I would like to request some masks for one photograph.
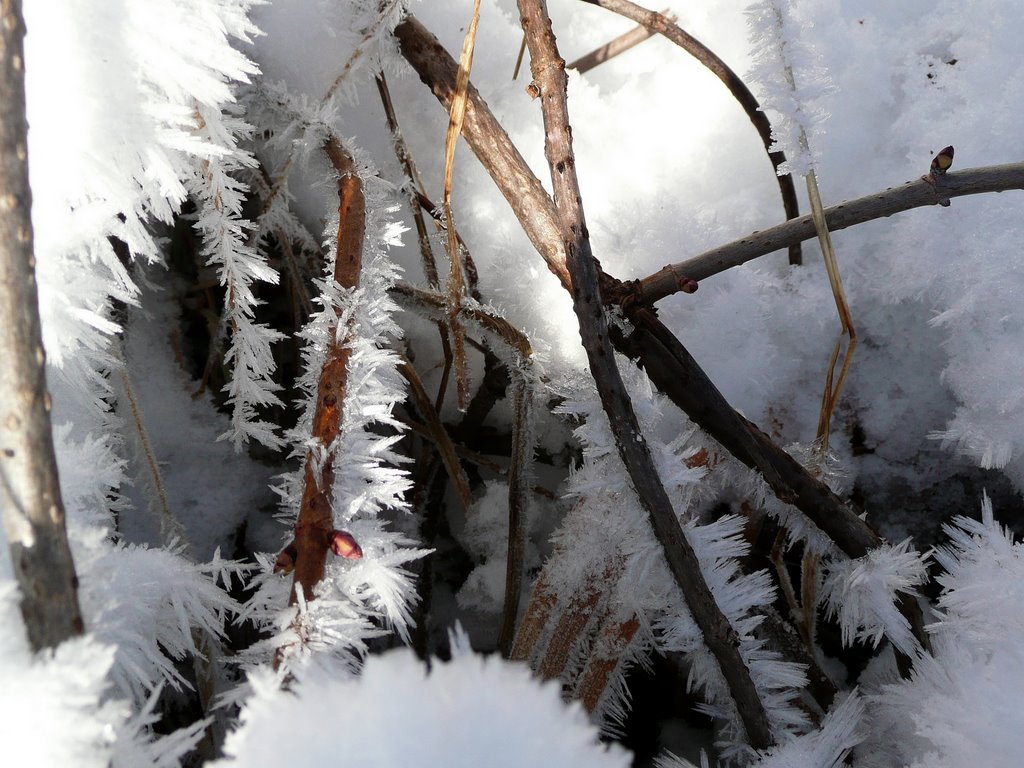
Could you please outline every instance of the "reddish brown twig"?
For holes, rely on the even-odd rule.
[[[333,448],[340,432],[343,404],[347,386],[347,367],[351,349],[347,343],[347,330],[334,329],[329,339],[325,361],[318,380],[317,397],[312,424],[312,435],[323,452],[322,464],[313,449],[307,454],[301,503],[294,531],[294,540],[283,551],[278,561],[284,571],[294,568],[293,587],[290,602],[294,604],[300,587],[306,601],[313,599],[315,586],[323,577],[328,551],[334,547],[344,556],[359,554],[358,545],[353,549],[349,541],[337,539],[332,510],[334,470]],[[358,286],[361,268],[365,220],[365,202],[363,188],[352,157],[336,138],[331,137],[323,147],[337,175],[339,226],[336,243],[335,282],[344,288],[352,289]]]

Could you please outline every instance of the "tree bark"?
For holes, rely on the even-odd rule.
[[[0,0],[0,360],[0,507],[14,572],[22,594],[21,610],[32,649],[52,648],[84,631],[77,593],[77,579],[67,536],[50,421],[50,397],[46,390],[45,365],[34,264],[30,189],[28,176],[23,44],[24,28],[20,0]]]

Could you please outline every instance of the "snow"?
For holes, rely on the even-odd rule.
[[[57,455],[87,634],[53,651],[32,654],[25,639],[6,547],[0,548],[0,735],[7,757],[40,766],[176,766],[203,736],[204,720],[156,737],[160,690],[189,687],[178,664],[218,645],[227,619],[252,618],[269,634],[242,656],[250,684],[218,690],[243,708],[222,765],[364,761],[371,764],[626,765],[625,750],[596,742],[629,707],[623,669],[653,650],[687,654],[693,683],[718,721],[719,756],[793,768],[838,764],[850,749],[856,768],[1018,764],[1022,746],[1024,571],[1021,545],[995,516],[1012,519],[1024,485],[1024,270],[1019,266],[1021,194],[984,195],[859,226],[834,235],[860,344],[834,423],[831,458],[811,447],[827,360],[839,326],[816,244],[804,244],[805,266],[790,268],[781,252],[704,281],[698,293],[664,299],[658,311],[733,404],[842,494],[856,488],[870,522],[892,541],[852,561],[738,463],[725,457],[625,359],[619,359],[655,461],[713,592],[736,631],[780,744],[766,755],[750,755],[722,678],[673,583],[623,469],[589,376],[569,298],[539,260],[489,178],[464,146],[455,164],[455,217],[478,265],[481,294],[542,353],[531,381],[539,410],[554,396],[581,452],[557,502],[533,506],[526,557],[530,577],[541,562],[562,604],[589,588],[602,589],[593,621],[638,618],[640,630],[593,718],[561,702],[557,684],[538,685],[523,667],[471,653],[461,637],[453,661],[426,668],[407,651],[369,653],[386,636],[409,640],[419,589],[412,574],[429,547],[413,540],[407,459],[399,454],[396,409],[404,396],[394,349],[416,350],[428,386],[437,385],[436,330],[387,297],[395,281],[421,282],[404,194],[372,75],[386,71],[406,139],[432,194],[439,198],[446,115],[401,58],[389,33],[407,7],[456,52],[470,15],[465,0],[389,1],[381,18],[376,1],[122,0],[104,3],[25,1],[29,142],[36,257]],[[681,25],[726,59],[760,97],[796,172],[814,166],[827,206],[921,177],[938,149],[953,144],[957,169],[1021,160],[1024,105],[1023,18],[1017,0],[762,0],[714,0],[675,8]],[[595,253],[610,274],[634,279],[783,219],[776,181],[752,126],[715,77],[665,40],[656,38],[568,83],[576,158]],[[854,691],[840,678],[840,699],[816,726],[797,705],[804,671],[766,647],[758,625],[774,596],[771,573],[742,573],[743,520],[710,514],[720,502],[763,509],[788,527],[789,546],[806,545],[822,558],[821,600],[848,644],[864,641],[878,652]],[[260,287],[277,281],[266,236],[282,229],[309,256],[337,228],[334,180],[317,150],[330,133],[352,148],[368,197],[367,255],[359,289],[342,292],[321,277],[305,331],[304,415],[291,431],[270,422],[265,406],[283,402],[272,355],[281,334],[261,319]],[[175,360],[168,338],[183,288],[167,275],[167,229],[189,196],[199,209],[192,222],[227,300],[223,318],[231,414],[222,413]],[[335,518],[362,546],[362,560],[331,559],[318,594],[288,607],[290,582],[272,569],[296,513],[303,458],[339,450]],[[514,0],[483,0],[472,79],[543,183],[548,184],[539,106],[510,75],[522,35]],[[503,600],[507,485],[492,480],[453,532],[474,562],[450,609],[464,618],[480,648]],[[310,401],[327,339],[351,326],[352,366],[342,434],[335,446],[310,445]],[[569,61],[632,27],[629,22],[577,0],[550,0],[562,55]],[[942,592],[925,616],[935,654],[923,655],[894,602],[925,584],[930,567]],[[240,569],[219,555],[238,543],[243,524],[257,554],[244,607],[217,585]],[[249,188],[260,188],[259,160],[279,193],[263,217],[243,205]],[[253,441],[288,448],[292,465],[260,466],[239,449]],[[924,505],[929,526],[957,512],[936,550],[909,512]],[[964,515],[963,500],[983,485],[1001,490],[996,506],[985,497],[980,521]],[[272,657],[297,644],[290,692],[270,669]],[[917,657],[912,678],[898,679],[889,646]],[[568,452],[561,427],[537,436],[545,450]],[[283,525],[267,512],[273,483]],[[143,434],[126,400],[135,392]],[[565,674],[580,673],[582,646]]]
[[[254,683],[258,691],[241,714],[242,727],[228,738],[227,758],[213,764],[222,767],[264,768],[290,762],[304,766],[334,764],[340,760],[378,768],[450,765],[457,768],[484,765],[510,768],[527,765],[542,768],[624,768],[630,764],[630,754],[617,745],[603,746],[579,703],[565,705],[555,682],[537,683],[526,666],[474,654],[464,636],[455,638],[451,662],[433,661],[430,670],[408,650],[398,650],[370,659],[356,679],[303,677],[288,694],[266,680]],[[302,732],[302,754],[296,754],[294,738]]]

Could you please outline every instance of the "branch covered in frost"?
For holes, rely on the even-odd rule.
[[[908,656],[918,652],[920,648],[909,621],[899,610],[899,594],[912,595],[914,589],[927,581],[927,569],[925,557],[911,548],[911,539],[896,545],[884,544],[875,548],[862,558],[827,564],[828,572],[821,590],[828,614],[838,619],[844,644],[849,645],[855,640],[866,640],[877,646],[884,635],[898,651]]]
[[[22,593],[21,610],[33,650],[55,646],[84,631],[77,593],[77,579],[68,542],[50,421],[51,402],[46,387],[45,361],[36,284],[27,153],[23,40],[25,29],[19,0],[0,7],[0,360],[0,506],[13,569]]]
[[[231,175],[255,164],[254,157],[236,147],[237,138],[249,129],[247,124],[199,104],[197,108],[198,135],[213,148],[207,157],[195,160],[196,172],[189,188],[197,202],[199,213],[195,226],[203,238],[202,254],[210,265],[217,268],[219,279],[226,292],[223,319],[231,342],[223,360],[232,367],[231,381],[225,387],[232,409],[232,429],[222,437],[231,439],[238,451],[251,438],[274,449],[284,444],[271,423],[257,419],[257,407],[283,405],[275,393],[279,386],[273,380],[275,365],[270,346],[284,336],[255,320],[255,310],[260,303],[251,288],[255,282],[278,283],[278,273],[267,265],[267,259],[248,242],[251,224],[243,219],[241,213],[246,186]]]
[[[296,523],[290,563],[285,567],[294,568],[294,584],[291,600],[295,601],[300,591],[309,600],[315,595],[314,588],[322,578],[328,550],[335,547],[334,537],[343,534],[333,528],[333,501],[335,445],[341,430],[347,383],[347,368],[352,349],[348,342],[348,321],[339,316],[328,341],[326,358],[319,376],[310,447],[306,457],[301,505]],[[336,242],[333,280],[338,288],[352,290],[358,286],[361,268],[365,222],[365,199],[361,181],[351,155],[333,136],[325,143],[325,150],[337,175],[339,225]],[[350,544],[344,551],[346,557],[362,557],[361,548]]]
[[[618,452],[661,545],[671,571],[709,647],[719,663],[752,746],[761,750],[775,743],[763,705],[740,653],[736,632],[718,606],[701,573],[697,557],[682,530],[656,468],[619,373],[608,333],[608,322],[600,296],[598,268],[591,249],[576,172],[567,107],[567,78],[543,0],[519,0],[518,4],[530,54],[534,85],[540,90],[545,132],[545,154],[549,163],[569,272],[572,278],[574,306],[590,367],[615,437]]]
[[[942,205],[953,197],[1024,189],[1024,162],[1004,165],[982,167],[947,174],[930,182],[923,178],[902,185],[826,208],[824,212],[829,231],[835,231],[923,206]],[[644,304],[650,305],[680,290],[677,275],[684,274],[691,279],[699,281],[796,243],[817,237],[812,216],[807,215],[718,247],[693,258],[670,265],[641,280],[640,293]]]

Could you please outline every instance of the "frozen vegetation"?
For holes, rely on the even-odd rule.
[[[444,232],[428,210],[415,222],[417,185],[399,159],[379,91],[385,82],[405,144],[432,205],[443,201],[447,115],[399,45],[412,13],[457,60],[475,5],[467,0],[128,0],[97,2],[23,0],[31,211],[54,443],[85,632],[49,650],[31,647],[7,545],[0,548],[0,742],[7,761],[34,766],[496,766],[757,765],[763,768],[1019,766],[1024,743],[1024,336],[1023,195],[1018,191],[960,196],[830,233],[858,341],[823,450],[817,429],[829,358],[842,328],[817,239],[804,241],[802,266],[781,248],[659,300],[658,314],[735,409],[786,450],[872,544],[858,549],[773,492],[775,484],[699,426],[626,354],[615,358],[658,476],[732,639],[768,733],[760,742],[698,614],[690,609],[626,469],[583,349],[573,303],[467,141],[457,143],[450,201],[475,283],[453,292]],[[807,215],[805,175],[813,170],[825,207],[916,181],[940,191],[947,178],[933,160],[943,147],[956,147],[950,173],[1024,161],[1024,18],[1017,0],[712,0],[671,4],[679,25],[728,63],[761,102]],[[669,40],[657,35],[567,82],[575,161],[593,251],[607,274],[633,281],[785,220],[777,179],[753,124],[719,78]],[[515,0],[482,0],[470,80],[545,188],[551,189],[541,102],[529,93],[529,52],[513,81],[523,30]],[[636,26],[595,0],[549,0],[560,55],[570,62]],[[471,407],[456,408],[457,369],[444,361],[464,331]],[[652,663],[682,704],[644,707]],[[628,302],[607,312],[615,334],[637,334]],[[319,548],[320,569],[308,577],[309,547]]]

